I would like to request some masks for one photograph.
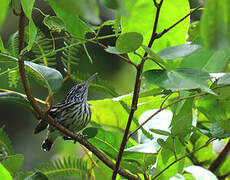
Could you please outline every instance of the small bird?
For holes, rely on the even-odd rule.
[[[81,130],[86,127],[89,122],[91,118],[91,112],[90,107],[87,101],[88,89],[89,84],[98,74],[99,73],[95,73],[86,81],[76,85],[69,91],[63,102],[59,103],[53,107],[51,109],[49,113],[50,116],[56,121],[68,129],[75,133]],[[34,133],[36,134],[48,128],[47,138],[44,140],[42,146],[43,150],[48,151],[50,150],[53,143],[58,136],[64,136],[64,134],[51,125],[48,125],[48,123],[42,120],[40,120],[35,129]]]

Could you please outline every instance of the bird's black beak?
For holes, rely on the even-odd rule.
[[[91,81],[93,81],[98,74],[97,72],[91,76],[85,83],[86,86],[88,86]]]

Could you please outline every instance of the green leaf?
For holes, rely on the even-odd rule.
[[[91,138],[88,139],[88,141],[98,148],[100,149],[113,158],[116,158],[122,140],[122,136],[118,136],[118,135],[112,132],[106,131],[100,128],[97,128],[97,133],[95,137]],[[127,144],[128,147],[133,146],[133,143],[135,142],[128,141]],[[94,132],[96,128],[88,128],[88,131],[90,131],[90,129],[93,129]]]
[[[57,16],[58,17],[62,19],[66,26],[66,29],[72,34],[79,37],[84,38],[86,32],[92,32],[92,31],[89,26],[85,23],[77,16],[76,11],[76,10],[71,9],[76,6],[71,7],[71,3],[69,4],[63,1],[50,0],[49,3],[55,12]],[[79,3],[76,1],[70,1],[73,3]],[[65,5],[62,4],[65,3]]]
[[[7,159],[3,159],[5,160],[1,161],[2,165],[4,165],[5,168],[9,171],[12,176],[14,176],[16,173],[17,172],[21,169],[24,161],[24,156],[20,154],[15,154],[17,155],[12,155],[7,157]]]
[[[166,64],[163,59],[165,58],[162,59],[159,55],[158,55],[153,52],[150,48],[144,45],[142,45],[142,46],[146,53],[148,53],[153,59],[153,60],[157,62],[165,67],[166,65]]]
[[[123,54],[123,52],[121,52],[117,51],[116,47],[109,46],[105,49],[103,49],[107,52],[113,54]]]
[[[31,175],[25,178],[24,180],[49,180],[49,178],[44,174],[40,172],[36,172]]]
[[[99,166],[95,166],[93,169],[94,172],[97,179],[101,180],[106,179],[110,179],[113,172],[112,169],[111,169],[106,165],[99,159],[93,154],[92,155],[92,156],[95,162],[97,162],[97,165]]]
[[[63,80],[62,74],[58,71],[56,69],[41,65],[33,63],[34,62],[25,61],[26,70],[29,72],[29,75],[33,75],[41,84],[42,85],[48,88],[49,92],[49,94],[52,94],[56,92],[61,88]],[[0,60],[6,60],[14,62],[17,62],[17,58],[3,54],[0,54]]]
[[[0,173],[1,171],[0,175],[0,179],[5,180],[13,180],[12,176],[10,174],[4,166],[0,163]]]
[[[0,52],[7,54],[8,52],[5,48],[1,37],[0,35]]]
[[[13,147],[12,147],[10,139],[7,134],[3,131],[4,127],[3,125],[0,129],[0,147],[4,149],[3,150],[7,152],[7,155],[12,155],[13,153]]]
[[[158,155],[157,168],[156,166],[157,172],[153,175],[156,175],[157,174],[174,161],[175,161],[175,156],[174,152],[166,148],[163,148]],[[178,162],[174,164],[170,167],[163,173],[159,176],[158,177],[159,180],[164,179],[170,179],[171,176],[175,176],[178,173],[182,173],[185,164],[185,160],[183,159]],[[165,143],[170,145],[175,148],[175,151],[178,159],[179,158],[185,155],[185,148],[183,144],[177,139],[179,138],[175,138],[175,142],[173,143],[173,139],[170,136],[166,141]],[[174,144],[175,144],[175,146],[173,145]]]
[[[92,138],[96,136],[98,131],[98,129],[96,128],[89,127],[91,128],[85,128],[82,132],[83,135],[86,136],[88,137],[86,138]]]
[[[173,116],[173,118],[170,126],[172,127],[171,132],[173,136],[177,136],[178,137],[183,138],[190,134],[192,126],[193,115],[192,112],[193,102],[193,98],[185,100],[184,104],[183,104],[178,113],[174,113]],[[179,105],[178,103],[177,106]]]
[[[230,73],[226,73],[225,75],[219,78],[217,84],[220,85],[230,85]]]
[[[29,40],[27,50],[30,51],[32,47],[36,37],[37,31],[37,29],[33,21],[32,16],[32,12],[35,0],[21,0],[21,4],[24,11],[29,20]]]
[[[229,46],[230,42],[230,37],[229,33],[230,27],[230,13],[229,15],[230,9],[230,5],[228,0],[217,1],[215,0],[208,0],[207,5],[204,10],[201,20],[201,34],[204,41],[204,45],[209,48],[216,49],[221,49],[224,47]]]
[[[190,68],[202,70],[208,72],[223,72],[227,66],[228,62],[229,62],[230,48],[225,48],[215,51],[208,50],[207,48],[203,47],[202,47],[194,53],[182,59],[180,66],[182,68]]]
[[[141,45],[143,41],[143,37],[140,33],[132,32],[128,32],[130,33],[125,33],[119,36],[117,40],[116,41],[116,47],[117,51],[125,53],[132,52],[138,49]]]
[[[129,12],[129,16],[121,16],[121,25],[122,33],[133,32],[141,33],[144,38],[143,43],[146,47],[147,46],[151,37],[152,33],[154,18],[155,20],[156,9],[154,5],[153,1],[139,0],[134,0],[130,1],[124,1],[125,9]],[[186,0],[171,0],[169,1],[164,1],[161,9],[157,29],[157,33],[161,32],[165,29],[171,26],[175,23],[180,19],[190,12],[189,2]],[[189,18],[187,18],[172,30],[163,35],[162,37],[155,41],[153,46],[151,49],[156,52],[169,46],[173,46],[183,44],[185,44],[186,38],[187,33],[189,25]],[[140,58],[132,53],[129,53],[129,58],[134,62],[138,64],[140,62]],[[155,64],[150,61],[146,61],[144,67],[144,71],[148,70],[153,68]],[[144,49],[139,49],[136,51],[140,54],[144,54]]]
[[[160,139],[157,139],[158,144],[163,148],[171,151],[172,153],[174,151],[174,147],[172,143],[170,141],[170,143],[167,141],[163,141],[165,140],[158,138]]]
[[[158,52],[157,55],[161,57],[159,58],[166,59],[175,59],[187,56],[195,52],[200,49],[200,45],[190,44],[192,45],[187,44],[185,45],[179,45],[166,48]]]
[[[40,65],[30,62],[26,61],[25,64],[28,68],[29,66],[30,73],[35,75],[35,77],[40,77],[43,82],[43,85],[48,88],[49,92],[49,94],[52,94],[56,92],[61,88],[63,80],[62,74],[58,71],[56,69],[41,65]]]
[[[154,129],[150,128],[149,130],[154,133],[167,136],[171,136],[170,132],[158,129]]]
[[[2,3],[1,4],[0,19],[0,33],[1,31],[2,25],[4,21],[8,11],[9,5],[11,1],[9,0],[4,0],[0,2]]]
[[[120,4],[118,4],[122,1],[118,0],[102,0],[102,3],[107,7],[113,9],[118,9]]]
[[[197,161],[197,162],[201,163],[210,164],[215,160],[217,156],[215,152],[213,150],[213,146],[211,142],[209,145],[199,150],[194,153],[194,157]],[[197,149],[201,147],[202,146],[204,146],[209,139],[208,137],[204,135],[199,132],[196,131],[192,136],[191,139],[193,140],[191,141],[193,144],[193,149]],[[197,139],[195,139],[193,138],[197,136]]]
[[[129,95],[125,95],[111,99],[106,99],[93,101],[89,101],[89,104],[91,104],[92,115],[91,120],[101,125],[110,126],[115,127],[120,129],[124,129],[126,125],[129,113],[126,108],[122,105],[122,101],[123,102],[128,105],[129,110],[130,109],[132,100],[132,94],[127,94]],[[160,96],[154,97],[152,95],[145,97],[143,97],[139,98],[139,103],[137,111],[135,113],[135,118],[138,119],[141,115],[141,114],[150,109],[157,108],[159,108],[160,104],[161,104],[163,99]],[[131,123],[130,131],[132,131],[139,125],[135,123]],[[108,122],[108,116],[110,120]]]
[[[222,175],[229,174],[230,172],[230,168],[229,170],[230,164],[230,157],[228,156],[224,161],[220,167],[219,167],[217,171],[218,171],[218,175]]]
[[[87,167],[87,161],[84,160],[75,156],[68,156],[70,157],[56,159],[56,160],[45,163],[40,164],[38,169],[50,179],[58,179],[63,178],[61,179],[72,178],[80,179],[82,180],[87,179],[88,175],[89,175],[89,171]]]
[[[149,144],[150,147],[153,146],[152,149],[154,148],[155,149],[158,151],[160,148],[160,146],[158,142],[158,139],[162,139],[166,140],[167,138],[167,136],[158,134],[150,131],[150,129],[156,129],[170,132],[170,128],[169,127],[173,116],[172,111],[168,110],[162,110],[161,112],[154,117],[143,126],[144,129],[151,134],[153,138]],[[152,109],[145,112],[140,116],[139,121],[140,125],[142,123],[148,118],[157,112],[160,105],[159,104],[157,108],[150,108]],[[141,142],[145,142],[146,140],[145,134],[139,131],[138,134],[140,138]]]
[[[16,173],[14,177],[15,180],[25,180],[25,178],[33,174],[34,172],[33,171],[23,172],[20,171]]]
[[[32,107],[28,100],[24,97],[19,94],[15,93],[5,92],[1,92],[0,95],[0,101],[10,101],[19,103],[29,108],[30,109],[32,109]]]
[[[65,24],[59,17],[55,16],[49,16],[49,15],[45,17],[43,21],[43,22],[51,31],[55,31],[60,33],[64,28],[65,30]]]
[[[210,171],[202,167],[198,166],[188,166],[190,167],[186,167],[184,170],[187,172],[191,173],[196,179],[197,180],[218,180],[218,178]]]
[[[220,96],[217,96],[209,95],[202,98],[201,100],[197,102],[197,107],[199,111],[203,113],[211,124],[208,128],[212,136],[213,137],[222,139],[230,136],[230,121],[229,114],[230,116],[229,107],[230,109],[229,100],[230,100],[229,93],[229,86],[218,89],[217,88],[214,92]]]
[[[170,71],[160,70],[151,70],[144,73],[143,74],[143,75],[147,80],[148,83],[157,85],[157,86],[170,90],[174,91],[187,90],[195,89],[199,88],[204,91],[212,94],[216,94],[211,90],[210,90],[207,84],[207,81],[212,79],[211,78],[208,73],[193,69],[185,68],[179,68]]]
[[[196,21],[194,22],[193,22],[190,24],[188,33],[188,37],[187,41],[192,41],[200,35],[200,21]]]

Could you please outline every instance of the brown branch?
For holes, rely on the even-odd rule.
[[[154,39],[158,39],[159,38],[173,28],[184,20],[189,16],[191,15],[200,9],[201,5],[200,5],[194,9],[189,13],[179,20],[174,24],[168,28],[163,30],[163,31],[157,34],[156,35],[154,38]]]
[[[146,52],[145,53],[140,64],[137,67],[136,79],[135,82],[134,93],[132,101],[131,110],[129,114],[129,116],[126,127],[123,137],[120,147],[116,163],[116,166],[113,172],[112,179],[113,180],[117,179],[116,178],[117,173],[119,169],[120,164],[124,150],[125,146],[127,142],[129,131],[134,114],[137,108],[137,106],[139,95],[140,90],[141,78],[140,78],[142,73],[145,61],[145,57],[149,54]],[[163,3],[163,0],[161,0],[157,7],[156,14],[154,24],[154,25],[151,38],[149,42],[148,47],[151,48],[153,44],[154,40],[153,36],[154,37],[155,36],[158,23],[159,15],[162,3]]]
[[[104,156],[99,150],[86,140],[80,137],[64,127],[60,124],[58,123],[43,110],[37,103],[35,99],[34,99],[30,89],[28,83],[26,76],[24,64],[24,55],[20,55],[21,51],[24,47],[24,34],[25,22],[26,18],[24,13],[22,9],[20,16],[19,23],[19,50],[18,54],[19,54],[18,62],[19,66],[19,70],[23,86],[28,99],[34,109],[39,115],[43,120],[57,128],[60,131],[78,142],[83,145],[93,153],[103,162],[109,167],[112,169],[115,169],[115,164],[113,163]],[[119,174],[129,179],[137,180],[139,179],[130,174],[122,169],[119,169]]]
[[[229,139],[226,145],[225,143],[225,145],[221,151],[219,153],[217,157],[212,163],[209,168],[210,171],[215,172],[222,163],[223,163],[227,156],[229,151],[230,151],[230,141]]]

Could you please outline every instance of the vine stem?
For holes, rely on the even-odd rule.
[[[164,172],[168,169],[173,165],[179,161],[189,156],[195,152],[198,151],[203,148],[207,146],[214,140],[216,139],[209,139],[204,145],[200,147],[185,155],[180,157],[181,158],[179,158],[175,160],[167,166],[157,174],[153,177],[152,176],[152,180],[156,179],[158,177]]]
[[[140,64],[137,67],[136,79],[135,82],[134,93],[132,101],[131,109],[129,115],[128,121],[127,122],[125,131],[123,137],[120,147],[116,162],[116,166],[113,172],[112,176],[112,180],[115,180],[117,175],[122,157],[124,150],[125,146],[127,142],[129,131],[134,114],[137,108],[137,105],[139,96],[141,80],[140,78],[142,73],[145,61],[146,60],[145,57],[147,57],[148,53],[146,51],[145,53]],[[164,0],[161,0],[159,4],[154,1],[154,3],[157,9],[153,28],[152,35],[148,45],[149,48],[153,47],[152,46],[154,41],[154,37],[156,33],[158,22],[160,11],[163,1]]]
[[[33,108],[37,113],[41,119],[52,125],[60,131],[78,142],[83,145],[93,153],[104,163],[109,167],[112,169],[115,169],[115,164],[113,163],[104,156],[99,150],[86,140],[81,137],[80,136],[75,134],[60,124],[58,123],[50,116],[38,105],[31,92],[26,76],[24,64],[24,57],[23,53],[21,56],[21,51],[23,50],[24,46],[24,34],[25,24],[26,18],[22,8],[21,7],[21,12],[19,18],[19,45],[18,43],[19,51],[18,50],[19,57],[18,59],[19,71],[21,79],[27,98],[31,104]],[[119,174],[120,174],[128,179],[135,180],[140,179],[130,174],[124,170],[123,169],[119,169]]]

